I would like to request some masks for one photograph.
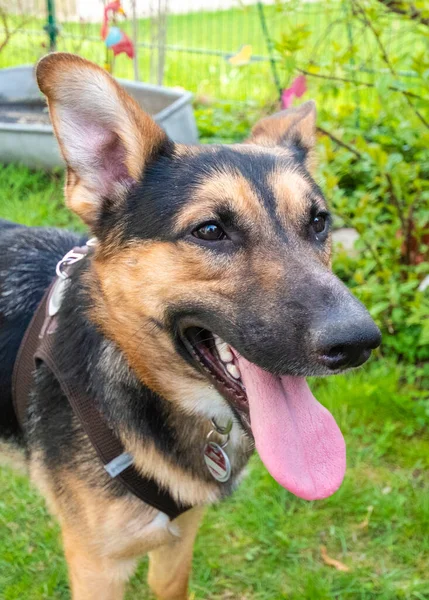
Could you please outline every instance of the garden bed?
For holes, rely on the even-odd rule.
[[[50,120],[47,106],[43,103],[20,103],[12,104],[0,102],[0,123],[15,124],[39,124],[50,125]]]
[[[33,168],[53,168],[63,164],[53,132],[46,106],[34,78],[34,70],[32,66],[21,66],[0,70],[0,163],[20,163]],[[125,89],[154,119],[166,132],[173,141],[191,144],[198,142],[198,135],[192,105],[192,94],[185,90],[169,88],[124,80],[117,80]]]

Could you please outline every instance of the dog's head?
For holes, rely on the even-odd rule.
[[[380,333],[367,312],[330,270],[330,229],[331,219],[323,194],[310,175],[315,134],[316,111],[312,101],[258,122],[246,143],[230,146],[185,146],[173,143],[156,123],[101,68],[70,54],[51,54],[37,65],[38,84],[48,99],[52,122],[67,166],[66,202],[90,227],[98,239],[92,270],[97,286],[93,316],[106,334],[118,344],[143,382],[186,411],[201,412],[208,418],[235,415],[246,428],[250,424],[260,454],[273,476],[294,493],[307,498],[325,497],[334,491],[342,480],[345,464],[344,441],[332,417],[312,396],[303,377],[334,373],[363,364],[380,341]]]

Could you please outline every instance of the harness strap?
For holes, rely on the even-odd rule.
[[[74,262],[67,264],[64,259],[59,265],[63,266],[57,272],[58,276],[45,293],[33,317],[22,341],[14,368],[12,383],[12,390],[14,407],[21,429],[25,422],[29,394],[34,384],[34,370],[40,362],[44,363],[52,372],[95,449],[109,475],[119,481],[132,493],[144,502],[165,513],[173,519],[192,507],[178,504],[168,491],[161,488],[155,480],[141,476],[132,464],[134,458],[125,451],[121,442],[108,425],[94,402],[77,382],[66,379],[56,363],[53,344],[56,327],[56,313],[51,314],[59,304],[58,299],[59,288],[67,282],[66,275],[63,279],[61,273],[65,271],[69,276]],[[81,253],[81,258],[87,254],[88,247],[73,249],[74,255]]]
[[[19,348],[13,371],[12,380],[12,397],[14,410],[19,424],[22,431],[26,418],[27,406],[29,394],[34,385],[34,373],[35,367],[34,356],[40,342],[39,335],[44,325],[47,299],[51,291],[51,285],[46,291],[33,316],[27,328]]]

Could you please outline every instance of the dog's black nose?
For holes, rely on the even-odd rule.
[[[320,330],[318,336],[317,350],[320,362],[330,369],[335,370],[356,367],[367,361],[371,353],[371,350],[377,348],[381,342],[381,335],[379,330],[369,315],[369,313],[355,320],[350,319],[327,322],[325,327]]]

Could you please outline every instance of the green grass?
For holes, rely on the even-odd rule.
[[[348,471],[341,489],[330,499],[310,503],[298,499],[282,489],[272,480],[256,456],[251,461],[248,476],[236,494],[229,500],[209,510],[197,540],[191,591],[193,600],[332,600],[418,600],[429,599],[427,576],[429,568],[429,489],[428,485],[429,443],[423,429],[427,419],[423,392],[403,383],[401,369],[379,357],[372,364],[353,374],[313,382],[317,397],[333,412],[346,438],[348,450]],[[0,600],[64,600],[69,597],[66,569],[62,553],[58,527],[46,510],[44,503],[25,477],[2,466],[0,473]],[[0,217],[34,225],[79,226],[62,205],[62,175],[32,172],[23,167],[8,166],[0,170]],[[130,584],[128,599],[150,597],[145,581],[148,561],[144,560]],[[350,570],[343,573],[323,563],[320,545],[325,545],[330,556],[344,563]]]
[[[81,222],[64,206],[63,185],[64,176],[62,171],[47,173],[43,171],[34,171],[24,167],[11,164],[5,165],[0,165],[0,218],[11,220],[30,226],[53,226],[81,228]]]
[[[252,459],[248,476],[237,493],[229,500],[209,510],[197,540],[191,591],[195,600],[212,599],[274,600],[284,598],[300,600],[355,599],[429,599],[427,583],[429,547],[429,491],[425,474],[429,458],[429,441],[422,436],[422,406],[413,397],[412,389],[401,388],[398,384],[399,371],[391,365],[380,363],[354,374],[320,382],[316,385],[318,398],[333,412],[346,437],[348,449],[348,471],[341,489],[330,499],[317,502],[303,502],[282,489],[272,480],[256,456]],[[5,600],[64,600],[69,597],[65,564],[62,556],[58,527],[48,514],[41,499],[23,476],[17,475],[7,468],[0,468],[0,599]],[[148,560],[144,560],[131,582],[127,598],[149,597],[145,580]],[[343,562],[351,570],[342,573],[324,564],[319,550],[322,544],[326,546],[329,555]]]

